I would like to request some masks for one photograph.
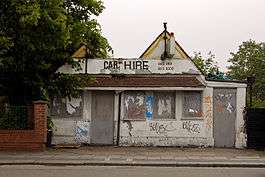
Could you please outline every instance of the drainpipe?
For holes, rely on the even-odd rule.
[[[86,44],[85,47],[85,51],[86,49],[85,58],[85,74],[87,74],[87,69],[88,59],[90,51],[87,46]]]
[[[89,59],[85,58],[85,74],[87,74],[87,65],[88,61],[87,60]]]
[[[121,115],[121,99],[122,91],[117,91],[116,94],[117,92],[119,96],[118,107],[118,116],[117,131],[117,137],[116,146],[119,146],[120,138],[120,129]]]

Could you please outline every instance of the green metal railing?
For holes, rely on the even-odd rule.
[[[32,117],[31,111],[32,113],[32,106],[2,106],[4,107],[0,107],[0,130],[18,130],[31,129],[32,127],[30,121],[31,115]]]

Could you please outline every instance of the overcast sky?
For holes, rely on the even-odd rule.
[[[98,20],[102,27],[103,34],[109,41],[114,50],[114,57],[138,58],[151,43],[163,30],[163,22],[168,22],[168,32],[174,32],[176,39],[186,52],[191,56],[194,51],[201,51],[205,56],[208,51],[212,51],[216,56],[216,60],[223,69],[228,65],[227,60],[230,56],[230,52],[236,52],[240,44],[244,41],[251,39],[258,41],[265,41],[265,0],[103,0],[104,4],[106,8],[100,16]]]

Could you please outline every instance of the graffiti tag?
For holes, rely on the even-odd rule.
[[[206,105],[206,111],[205,116],[206,122],[206,126],[209,130],[212,126],[213,122],[212,118],[213,120],[212,111],[212,97],[208,96],[204,97],[204,102]]]
[[[183,121],[182,128],[188,130],[188,132],[193,133],[200,133],[200,131],[201,129],[199,124],[193,123],[190,121],[185,121],[184,123]]]
[[[225,111],[223,110],[227,110],[230,114],[231,113],[235,111],[234,105],[231,104],[232,98],[233,98],[232,94],[218,94],[215,98],[217,102],[216,104],[217,106],[217,112],[220,112],[218,113]]]
[[[171,122],[168,124],[161,124],[157,122],[152,122],[149,124],[150,130],[151,131],[153,131],[157,133],[158,134],[160,134],[176,130],[176,129],[172,124],[172,122]]]
[[[75,131],[75,139],[77,142],[81,142],[85,143],[89,142],[89,123],[87,122],[79,121],[81,122],[77,122],[77,125],[74,131]]]

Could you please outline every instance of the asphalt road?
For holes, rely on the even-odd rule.
[[[0,177],[265,177],[265,168],[205,168],[183,167],[124,167],[96,166],[51,166],[13,165],[5,165],[0,167]]]

